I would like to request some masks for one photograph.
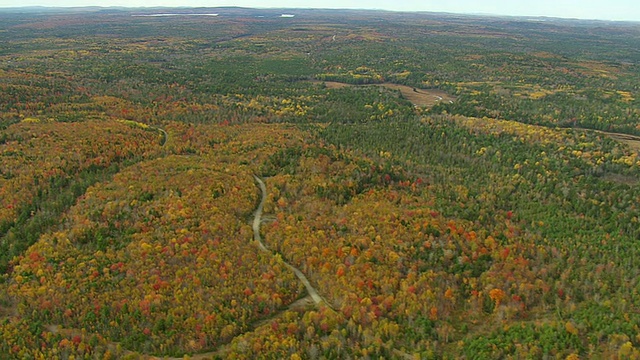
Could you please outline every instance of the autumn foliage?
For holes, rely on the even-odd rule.
[[[146,359],[196,356],[202,359],[495,358],[639,358],[638,264],[640,160],[638,142],[638,73],[632,44],[640,37],[635,25],[545,23],[421,14],[338,13],[334,19],[313,11],[285,21],[270,10],[232,9],[223,17],[139,17],[125,11],[35,15],[0,12],[0,311],[0,359]],[[266,183],[266,199],[258,231],[267,250],[254,241],[254,213],[262,197],[254,175]],[[310,297],[295,270],[303,274],[322,299]],[[423,103],[411,102],[419,97],[433,97]]]

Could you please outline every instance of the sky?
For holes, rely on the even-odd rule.
[[[545,16],[567,18],[640,21],[640,2],[636,0],[0,0],[0,7],[37,6],[105,6],[149,7],[156,6],[165,6],[169,7],[178,6],[201,7],[234,6],[265,8],[323,8],[378,9],[400,11],[424,11],[481,14],[527,16]]]

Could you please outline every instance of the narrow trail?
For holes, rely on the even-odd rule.
[[[582,131],[589,131],[606,135],[619,139],[624,140],[635,141],[639,141],[640,143],[640,136],[625,133],[613,132],[609,132],[601,130],[594,129],[581,127],[567,127],[567,129],[572,129]]]
[[[608,132],[597,130],[593,130],[593,131],[607,136],[615,140],[626,144],[633,150],[640,150],[640,136],[622,133]]]
[[[262,214],[267,192],[265,184],[261,179],[254,175],[254,178],[261,190],[262,195],[261,200],[254,214],[253,226],[254,238],[261,250],[273,254],[278,254],[277,252],[269,250],[262,241],[260,233],[260,226],[262,219]],[[298,269],[283,260],[284,264],[295,273],[295,274],[304,285],[316,305],[323,303],[334,312],[335,310],[317,291],[309,282],[305,275]],[[414,356],[396,348],[389,349],[398,357],[404,359],[414,359]],[[300,300],[298,301],[303,301],[309,297]]]
[[[571,129],[580,131],[585,132],[592,132],[604,135],[609,137],[617,141],[622,142],[630,146],[632,150],[640,150],[640,136],[630,134],[614,132],[609,132],[595,129],[576,127],[568,127],[565,129]]]
[[[260,227],[262,220],[262,214],[267,193],[265,184],[259,177],[255,176],[254,177],[262,193],[261,200],[254,214],[254,218],[252,227],[254,234],[254,239],[262,251],[272,254],[277,254],[277,252],[270,251],[263,243],[260,233]],[[324,303],[328,307],[333,310],[333,308],[318,292],[310,283],[304,274],[300,270],[283,260],[283,263],[294,272],[294,273],[303,284],[311,297],[316,304]]]

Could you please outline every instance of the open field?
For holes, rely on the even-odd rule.
[[[439,102],[445,102],[454,101],[455,98],[443,91],[430,89],[423,89],[413,88],[408,86],[389,83],[383,83],[372,85],[353,85],[344,83],[328,81],[321,82],[319,81],[313,81],[313,83],[319,83],[323,84],[330,89],[339,89],[351,86],[382,86],[389,89],[400,91],[403,97],[408,100],[416,106],[428,108]]]

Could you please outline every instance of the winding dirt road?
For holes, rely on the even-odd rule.
[[[254,234],[254,239],[262,251],[277,255],[277,252],[270,251],[263,243],[260,233],[260,227],[262,220],[262,214],[267,193],[265,184],[259,177],[255,176],[254,177],[262,193],[261,200],[254,214],[254,218],[252,226]],[[294,273],[303,284],[311,297],[316,304],[324,303],[328,308],[334,309],[317,291],[310,283],[304,274],[300,270],[283,260],[283,263],[294,272]]]

